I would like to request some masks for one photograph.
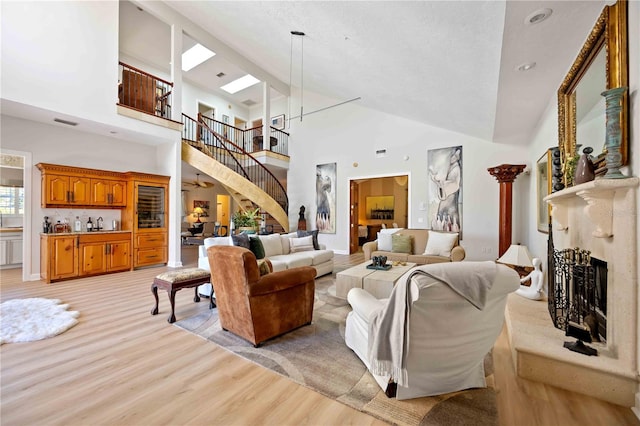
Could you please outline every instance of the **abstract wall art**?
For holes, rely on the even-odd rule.
[[[428,186],[429,190],[428,197],[429,202],[428,221],[431,229],[439,231],[460,232],[460,240],[462,236],[462,146],[456,146],[447,148],[428,150],[427,167],[428,165],[429,181]]]
[[[320,233],[336,233],[336,177],[337,163],[330,163],[328,164],[317,165],[316,170],[316,227]]]

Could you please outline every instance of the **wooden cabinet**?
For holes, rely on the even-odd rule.
[[[42,207],[68,207],[121,208],[126,206],[127,182],[123,173],[108,171],[42,163],[36,165],[42,174],[42,198],[41,203]]]
[[[100,274],[105,273],[131,269],[130,233],[109,234],[80,235],[79,240],[79,267],[81,276]]]
[[[41,278],[48,283],[59,280],[122,271],[131,270],[131,232],[106,232],[93,234],[89,233],[71,234],[41,234]]]
[[[91,178],[91,204],[94,206],[106,206],[115,207],[113,206],[124,207],[126,204],[126,189],[127,185],[126,181],[109,180],[105,179]]]
[[[124,229],[131,229],[133,233],[133,268],[167,263],[168,255],[168,189],[169,177],[163,176],[130,172],[127,189],[127,207],[123,210],[122,221]]]
[[[89,203],[90,197],[90,179],[86,177],[58,175],[43,175],[43,182],[42,201],[43,205],[48,205],[52,204],[59,205],[85,205]]]
[[[41,235],[41,269],[40,273],[42,278],[48,283],[57,280],[78,277],[78,264],[77,260],[78,248],[78,239],[77,235]]]

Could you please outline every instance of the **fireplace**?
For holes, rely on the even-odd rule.
[[[633,177],[625,179],[599,179],[555,192],[544,198],[552,205],[553,226],[547,257],[548,303],[536,303],[516,295],[509,298],[506,318],[517,374],[521,377],[581,393],[628,407],[635,406],[640,410],[639,376],[640,352],[638,303],[640,299],[638,288],[637,196],[640,179]],[[588,356],[565,349],[564,343],[576,341],[566,337],[566,328],[572,336],[577,329],[592,329],[595,333],[587,333],[594,342],[585,344],[598,350],[598,356]]]
[[[606,343],[607,333],[607,262],[593,257],[590,251],[578,248],[571,248],[560,250],[553,248],[552,232],[549,236],[548,271],[549,286],[548,307],[551,318],[555,327],[564,331],[566,335],[575,337],[587,342],[599,342]]]

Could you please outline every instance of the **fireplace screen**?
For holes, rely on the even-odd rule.
[[[548,305],[550,314],[555,327],[565,331],[569,335],[569,330],[584,329],[586,337],[576,336],[582,340],[606,342],[607,314],[607,265],[604,261],[591,257],[589,251],[578,248],[559,250],[554,249],[550,235],[548,272],[549,292]]]

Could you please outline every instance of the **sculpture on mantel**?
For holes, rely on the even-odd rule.
[[[541,300],[543,297],[542,289],[544,280],[541,264],[542,265],[540,258],[533,258],[532,262],[534,267],[534,270],[520,280],[521,284],[530,281],[530,286],[520,285],[520,288],[515,293],[523,297],[533,300]]]

